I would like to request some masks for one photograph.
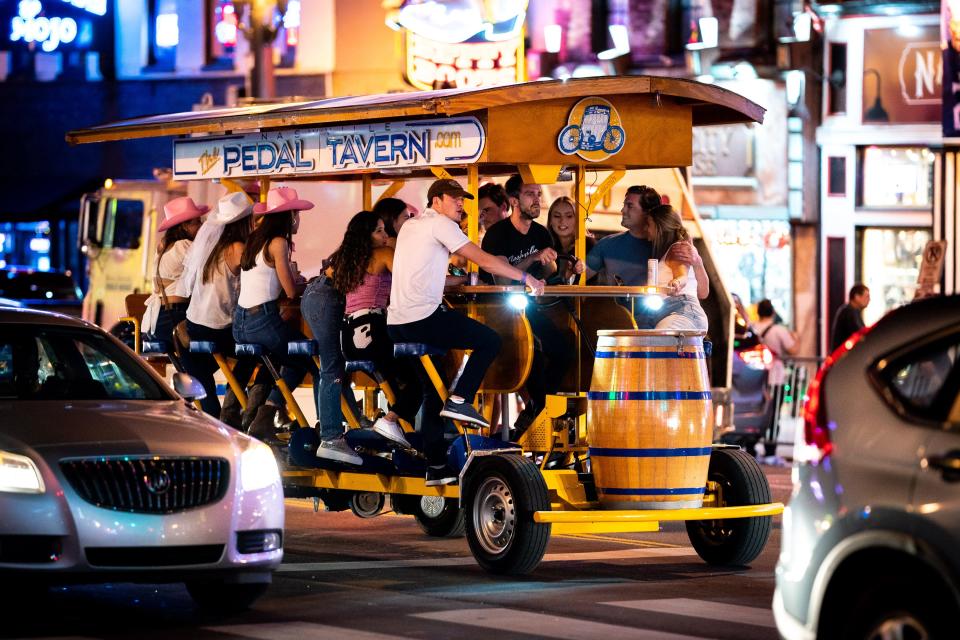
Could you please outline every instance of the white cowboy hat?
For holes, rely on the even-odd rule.
[[[227,194],[218,200],[217,210],[211,217],[213,221],[219,224],[226,225],[248,216],[252,214],[254,205],[250,197],[245,193],[241,191]]]

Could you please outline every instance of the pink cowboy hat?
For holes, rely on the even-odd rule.
[[[158,231],[164,231],[181,223],[200,217],[209,211],[210,207],[205,205],[197,206],[191,197],[183,197],[175,198],[164,205],[165,220],[158,227]]]
[[[279,187],[268,190],[266,202],[256,203],[253,211],[255,215],[261,215],[287,211],[295,211],[308,210],[314,207],[313,203],[299,198],[295,189],[288,187]]]

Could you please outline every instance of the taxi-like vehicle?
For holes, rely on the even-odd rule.
[[[737,448],[711,444],[715,417],[711,384],[729,384],[732,324],[730,293],[717,286],[705,306],[711,326],[712,351],[702,333],[638,331],[632,314],[614,299],[651,305],[668,292],[657,286],[550,285],[539,302],[556,326],[567,333],[575,366],[517,445],[461,424],[449,443],[449,464],[460,471],[457,485],[425,486],[421,457],[393,446],[364,429],[350,429],[346,439],[365,459],[358,469],[316,459],[317,436],[300,411],[293,411],[301,427],[290,436],[285,486],[289,496],[314,496],[333,506],[348,500],[359,514],[374,514],[388,494],[399,511],[413,513],[430,535],[454,535],[464,530],[478,564],[493,573],[522,574],[536,569],[551,533],[656,531],[664,520],[685,521],[692,544],[707,563],[748,565],[763,549],[781,504],[771,502],[769,485],[753,458]],[[173,135],[173,178],[204,183],[258,177],[264,182],[293,182],[300,193],[356,194],[351,209],[370,209],[376,199],[408,189],[422,197],[427,179],[458,178],[475,194],[482,179],[519,173],[528,184],[567,184],[579,211],[576,255],[585,256],[586,219],[629,172],[658,169],[671,176],[672,199],[695,236],[702,236],[680,168],[692,164],[692,130],[696,126],[763,121],[763,108],[722,88],[671,78],[625,77],[538,82],[481,89],[456,89],[220,109],[131,120],[70,132],[67,140],[77,144]],[[532,366],[533,336],[522,306],[506,302],[524,294],[522,287],[483,285],[450,290],[448,302],[497,329],[503,339],[503,350],[483,381],[477,407],[491,419],[496,397],[521,389]],[[406,344],[397,351],[419,358],[442,398],[465,355],[435,352],[429,344]],[[300,253],[312,236],[306,224],[297,236],[300,268],[325,257]],[[475,242],[479,231],[475,203],[467,201],[467,234]],[[362,384],[378,387],[374,371]],[[370,372],[363,362],[349,368]],[[572,144],[572,124],[581,129]]]

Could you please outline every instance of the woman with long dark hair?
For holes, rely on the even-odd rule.
[[[652,245],[652,257],[658,260],[658,285],[669,287],[674,293],[665,299],[663,307],[649,314],[647,320],[648,325],[640,328],[654,328],[660,330],[683,330],[706,331],[708,327],[707,318],[698,300],[699,281],[707,278],[699,254],[694,251],[695,260],[694,264],[685,264],[675,259],[676,251],[671,252],[672,248],[681,243],[693,244],[679,214],[670,205],[661,205],[647,211],[646,234]]]
[[[202,223],[200,219],[209,210],[209,206],[197,206],[190,197],[181,197],[169,201],[164,207],[165,220],[158,226],[158,232],[164,232],[158,246],[153,280],[154,284],[153,295],[148,298],[141,326],[142,332],[166,343],[169,347],[168,353],[172,362],[177,363],[173,347],[173,332],[177,325],[185,319],[188,299],[182,290],[181,280],[187,253]]]
[[[393,248],[396,246],[396,239],[401,228],[406,221],[417,214],[417,210],[409,205],[403,200],[396,198],[389,197],[380,199],[374,206],[373,211],[384,223],[384,229],[387,235],[386,246]]]
[[[253,203],[244,192],[233,192],[220,199],[217,210],[197,234],[186,261],[184,273],[184,292],[191,298],[186,313],[187,332],[192,341],[207,341],[215,343],[217,352],[226,355],[232,354],[234,350],[232,322],[240,290],[240,260],[246,241],[252,230]],[[228,390],[222,410],[217,395],[214,374],[219,367],[211,354],[185,353],[184,364],[186,371],[198,379],[208,394],[200,403],[205,412],[236,428],[241,428],[240,404],[232,390]],[[257,362],[247,357],[240,357],[232,371],[242,386],[247,384]],[[269,375],[264,374],[262,380],[269,383]]]
[[[391,288],[394,250],[387,246],[387,236],[383,219],[370,211],[361,211],[350,220],[342,243],[330,258],[333,287],[345,297],[345,319],[341,339],[344,355],[349,360],[369,360],[374,362],[379,372],[390,384],[397,396],[386,415],[374,422],[373,429],[388,439],[409,447],[398,419],[412,423],[421,404],[422,392],[414,365],[410,359],[394,359],[393,344],[388,335],[386,325],[386,309]]]
[[[309,372],[316,373],[316,368],[310,357],[288,356],[287,345],[289,341],[306,339],[300,332],[290,327],[281,316],[278,301],[282,294],[293,300],[302,289],[303,284],[298,273],[294,273],[291,265],[292,237],[299,227],[299,211],[313,209],[313,203],[299,199],[295,190],[287,187],[279,187],[268,191],[266,202],[254,205],[254,214],[260,216],[260,223],[248,238],[240,259],[241,277],[240,295],[234,315],[233,336],[237,342],[259,344],[269,351],[271,360],[282,365],[281,377],[292,392]],[[248,428],[249,434],[262,439],[271,437],[275,431],[274,421],[284,401],[279,389],[273,389],[265,404],[259,407]]]

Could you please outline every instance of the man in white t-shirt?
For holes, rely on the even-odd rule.
[[[458,224],[463,215],[463,198],[474,199],[456,180],[442,178],[429,187],[427,208],[419,217],[408,220],[399,231],[393,262],[391,295],[387,318],[388,332],[393,342],[419,342],[446,349],[473,350],[465,366],[442,409],[433,384],[419,366],[424,392],[423,420],[421,427],[424,453],[428,460],[426,484],[430,486],[455,482],[457,474],[446,466],[446,453],[441,416],[486,426],[486,422],[471,404],[488,367],[499,352],[501,340],[494,330],[460,313],[443,306],[442,299],[450,254],[455,254],[475,263],[487,272],[523,282],[536,296],[543,292],[544,283],[481,249],[464,235]]]
[[[757,305],[758,321],[753,324],[753,329],[762,344],[771,352],[773,359],[768,369],[768,384],[772,402],[772,409],[764,437],[767,456],[775,455],[778,428],[779,404],[783,399],[783,388],[785,377],[784,357],[796,354],[799,348],[799,342],[796,334],[783,325],[775,322],[775,312],[770,299],[763,299]]]

